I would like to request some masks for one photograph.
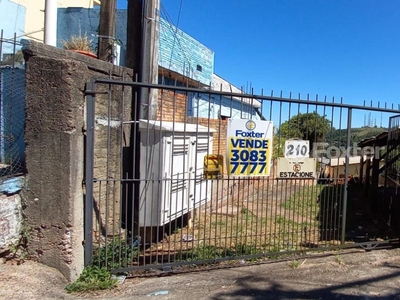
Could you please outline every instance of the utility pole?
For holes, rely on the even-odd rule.
[[[128,13],[127,36],[127,54],[126,59],[127,67],[132,68],[137,76],[137,80],[144,83],[149,83],[158,84],[158,62],[159,26],[159,14],[160,0],[128,0]],[[157,115],[157,104],[158,90],[141,89],[139,97],[138,118],[155,119]]]
[[[128,11],[127,20],[127,34],[126,57],[126,66],[132,69],[137,76],[140,76],[141,72],[142,53],[143,45],[142,47],[143,31],[143,0],[128,0],[127,11]],[[139,80],[139,78],[136,79]]]
[[[98,58],[101,60],[112,62],[114,53],[115,30],[116,24],[116,0],[102,0],[100,7],[100,17],[98,45]]]
[[[145,6],[144,27],[144,48],[142,82],[153,84],[158,84],[158,66],[159,34],[159,30],[160,0],[148,0]],[[155,120],[157,116],[158,102],[158,89],[145,89],[144,94],[145,102],[142,111],[142,117],[148,119]]]
[[[139,124],[141,105],[140,88],[132,88],[131,120],[134,121],[131,125],[130,146],[127,150],[129,152],[126,163],[127,167],[126,175],[126,179],[133,179],[133,181],[129,181],[126,188],[127,192],[123,205],[126,209],[124,216],[125,229],[133,236],[139,235],[139,229],[136,223],[139,218],[140,184],[140,133]],[[142,53],[143,45],[142,40],[143,26],[143,0],[128,0],[127,8],[128,12],[127,19],[127,34],[126,57],[126,67],[133,69],[134,81],[140,81],[139,77],[142,72]]]
[[[160,0],[128,0],[127,35],[126,58],[126,66],[134,71],[135,76],[134,81],[146,83],[158,83],[158,37],[159,15]],[[128,230],[131,230],[133,235],[138,234],[139,229],[135,224],[139,217],[140,184],[141,180],[140,167],[141,154],[140,147],[140,136],[139,119],[155,119],[157,112],[157,104],[158,90],[154,89],[150,90],[146,88],[134,88],[132,91],[132,119],[134,121],[131,128],[130,151],[129,159],[132,161],[127,161],[127,165],[132,167],[128,170],[127,178],[135,179],[127,185],[128,193],[126,207],[127,210],[125,223]]]

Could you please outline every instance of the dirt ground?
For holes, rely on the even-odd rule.
[[[18,265],[11,262],[0,263],[0,299],[7,299],[364,299],[400,299],[400,248],[366,251],[359,248],[344,250],[337,252],[312,253],[287,260],[271,261],[256,265],[243,265],[239,267],[172,275],[160,273],[156,277],[146,278],[128,278],[114,290],[85,294],[67,294],[64,289],[67,283],[64,277],[56,270],[31,261]],[[294,269],[295,261],[298,266]]]

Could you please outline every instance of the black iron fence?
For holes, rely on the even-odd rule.
[[[157,268],[171,269],[180,266],[232,260],[255,259],[275,254],[385,243],[397,236],[379,219],[370,219],[369,203],[365,194],[366,174],[372,171],[362,167],[368,160],[357,146],[360,141],[387,130],[388,118],[399,113],[399,108],[348,105],[334,100],[286,97],[236,93],[195,88],[113,81],[115,80],[92,80],[87,86],[85,254],[86,263],[107,266],[115,272]],[[139,101],[139,95],[150,95],[147,101]],[[380,121],[379,125],[371,121],[373,113]]]
[[[389,126],[387,136],[387,143],[385,160],[385,164],[387,167],[385,170],[385,183],[384,190],[381,194],[383,195],[383,202],[378,207],[384,217],[386,222],[398,233],[400,233],[400,195],[399,191],[400,185],[400,116],[394,116],[389,119]]]

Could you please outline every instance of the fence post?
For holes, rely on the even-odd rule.
[[[86,131],[85,164],[85,201],[84,224],[85,230],[84,237],[85,235],[84,250],[84,262],[85,266],[91,265],[93,261],[93,184],[94,148],[94,134],[95,126],[94,122],[95,112],[95,84],[93,79],[88,81],[86,85]]]
[[[346,144],[345,165],[345,176],[344,189],[343,200],[342,221],[341,242],[342,246],[345,242],[346,224],[347,211],[348,185],[349,166],[350,150],[351,136],[352,112],[352,108],[348,108],[347,130],[347,140]]]

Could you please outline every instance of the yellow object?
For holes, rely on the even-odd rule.
[[[204,156],[204,178],[207,179],[214,179],[221,178],[223,174],[223,155],[211,154]]]

